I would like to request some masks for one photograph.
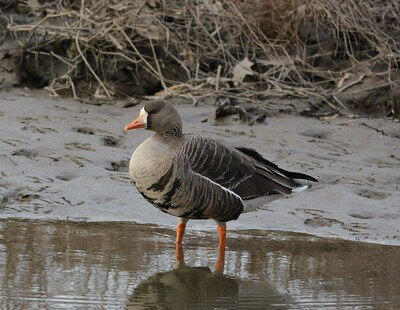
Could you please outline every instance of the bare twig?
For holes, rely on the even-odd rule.
[[[82,52],[80,48],[79,40],[78,35],[75,39],[75,41],[76,47],[82,59],[85,63],[88,68],[101,86],[105,92],[108,97],[111,98],[111,96],[104,84],[93,69]]]

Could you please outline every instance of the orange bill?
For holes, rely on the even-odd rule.
[[[127,131],[128,130],[135,129],[144,128],[146,127],[146,123],[144,121],[143,116],[140,116],[132,122],[126,125],[124,129]]]

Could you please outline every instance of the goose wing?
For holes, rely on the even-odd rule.
[[[244,207],[242,198],[237,194],[225,187],[198,173],[192,169],[188,158],[180,152],[176,152],[173,157],[172,171],[170,180],[174,179],[170,192],[173,188],[173,195],[166,195],[170,197],[168,205],[175,209],[174,215],[184,218],[194,219],[211,218],[222,222],[226,222],[232,220],[237,219],[242,212]]]
[[[263,158],[259,153],[252,149],[244,148],[235,148],[217,141],[213,139],[194,135],[185,135],[185,139],[182,145],[182,150],[189,160],[191,168],[193,171],[230,190],[237,194],[244,199],[247,199],[269,194],[278,193],[287,195],[291,193],[293,189],[299,185],[293,178],[294,177],[316,180],[311,177],[301,174],[289,172],[280,168],[276,165]]]

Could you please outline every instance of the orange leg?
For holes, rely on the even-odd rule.
[[[182,245],[182,241],[186,226],[186,220],[182,219],[181,218],[177,226],[176,241],[176,260],[179,262],[183,262],[184,258],[183,250]]]
[[[184,221],[180,221],[177,226],[176,243],[181,245],[182,241],[186,226],[186,222]]]
[[[184,255],[183,248],[181,243],[176,243],[176,260],[179,264],[180,263],[184,262]]]
[[[225,258],[226,236],[226,225],[224,224],[218,226],[219,238],[219,249],[218,258],[217,262],[215,266],[215,270],[219,272],[223,272],[224,268]]]

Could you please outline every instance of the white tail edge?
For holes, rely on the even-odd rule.
[[[308,185],[305,185],[292,189],[292,192],[295,193],[301,192],[305,190],[309,187]]]

